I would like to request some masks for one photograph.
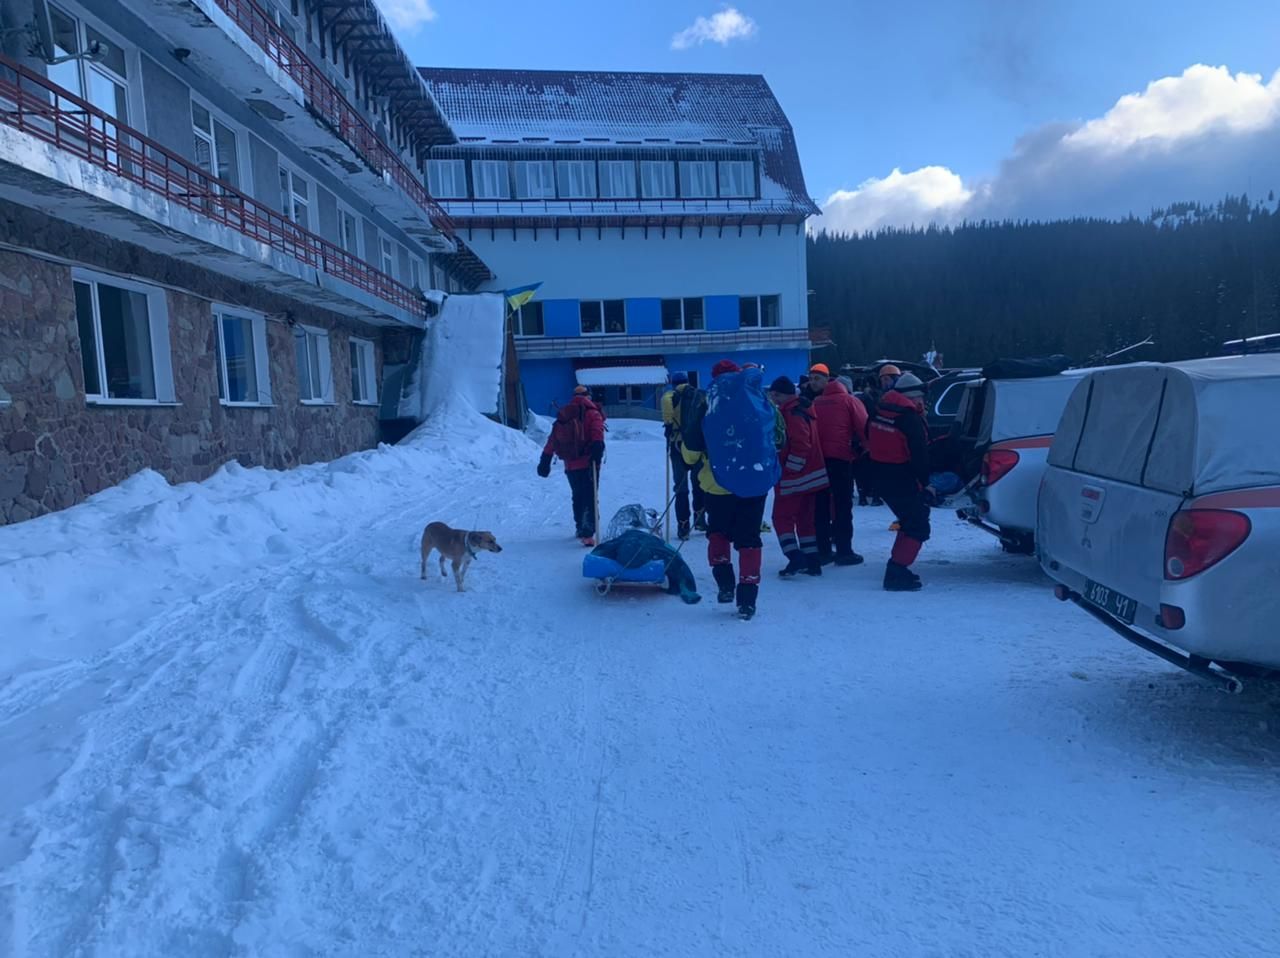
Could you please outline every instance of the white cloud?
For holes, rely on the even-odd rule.
[[[887,177],[868,179],[852,190],[835,191],[826,201],[820,227],[836,232],[860,232],[873,231],[881,226],[928,222],[952,222],[974,198],[974,191],[965,187],[960,177],[949,169],[939,166],[927,166],[905,174],[895,168]]]
[[[377,0],[377,4],[392,27],[406,31],[414,31],[437,18],[437,13],[432,6],[430,0]]]
[[[1178,76],[1156,79],[1141,92],[1124,95],[1103,116],[1081,123],[1045,125],[1021,138],[993,178],[968,183],[946,166],[928,166],[904,174],[896,168],[888,177],[868,179],[855,189],[833,192],[824,205],[824,216],[812,226],[833,231],[871,231],[883,226],[942,225],[984,217],[1042,218],[1085,215],[1115,217],[1132,213],[1143,216],[1154,207],[1182,200],[1215,201],[1227,193],[1248,190],[1264,195],[1271,189],[1280,189],[1280,172],[1274,159],[1280,152],[1280,70],[1265,84],[1260,76],[1196,64]]]
[[[699,16],[692,25],[674,35],[671,42],[671,49],[682,50],[710,41],[726,46],[731,40],[751,37],[758,31],[754,20],[733,7],[728,7],[708,17]]]

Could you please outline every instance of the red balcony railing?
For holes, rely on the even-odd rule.
[[[215,0],[219,7],[289,76],[301,87],[311,109],[363,158],[368,165],[380,174],[386,173],[409,198],[426,213],[430,222],[443,233],[452,238],[454,230],[451,220],[397,154],[386,145],[371,126],[293,40],[285,34],[267,12],[253,0]]]
[[[235,188],[127,126],[77,96],[11,60],[0,55],[0,121],[164,197],[168,202],[188,209],[348,283],[384,301],[425,319],[425,303],[420,294]]]
[[[830,329],[795,327],[749,328],[719,332],[695,331],[673,331],[661,334],[639,335],[614,334],[573,337],[517,337],[515,341],[518,354],[526,358],[567,354],[587,349],[594,351],[661,352],[665,350],[700,351],[736,346],[765,347],[789,347],[809,346],[817,348],[830,342]]]

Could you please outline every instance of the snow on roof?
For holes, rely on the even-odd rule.
[[[761,152],[765,177],[780,187],[784,197],[810,213],[819,212],[807,192],[792,128],[763,75],[421,68],[420,73],[461,143],[486,143],[660,147],[684,145],[751,148]]]
[[[664,366],[611,366],[605,367],[581,368],[575,371],[578,383],[585,386],[650,385],[667,383],[668,371]]]

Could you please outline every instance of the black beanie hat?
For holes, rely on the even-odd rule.
[[[779,376],[773,382],[770,387],[770,391],[790,395],[795,395],[796,391],[796,387],[788,377],[784,376]]]

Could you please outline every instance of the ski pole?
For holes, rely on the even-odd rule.
[[[598,464],[593,462],[592,466],[593,484],[593,497],[594,525],[593,536],[599,543],[600,533],[598,473]]]
[[[664,496],[670,494],[674,499],[674,492],[672,486],[672,448],[670,443],[664,443],[665,477]],[[670,512],[669,507],[664,512],[664,542],[670,542]]]

